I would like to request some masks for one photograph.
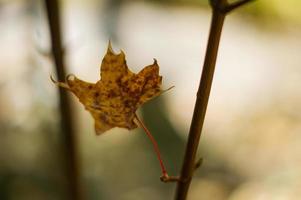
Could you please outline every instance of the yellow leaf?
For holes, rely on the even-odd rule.
[[[90,83],[83,81],[72,75],[68,75],[66,78],[66,82],[58,82],[50,79],[59,86],[69,90],[78,97],[79,100],[92,115],[95,121],[95,130],[97,135],[98,135],[112,128],[117,127],[125,128],[130,130],[136,128],[137,125],[134,121],[136,111],[142,104],[159,95],[163,92],[161,89],[162,78],[159,74],[159,67],[155,59],[153,64],[145,67],[137,74],[130,71],[127,66],[124,52],[117,54],[113,52],[110,42],[109,43],[108,48],[101,65],[101,79],[95,83]]]

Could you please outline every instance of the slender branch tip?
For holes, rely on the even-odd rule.
[[[224,12],[227,13],[228,13],[248,3],[252,1],[256,1],[254,0],[239,0],[237,1],[227,5],[224,9],[225,9]]]
[[[221,13],[227,14],[232,11],[252,1],[256,1],[254,0],[237,0],[236,2],[230,3],[229,4],[227,0],[221,1],[223,0],[210,0],[210,5],[212,9]]]

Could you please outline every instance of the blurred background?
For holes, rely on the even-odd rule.
[[[258,0],[230,14],[226,20],[221,40],[215,75],[198,156],[205,158],[203,164],[196,172],[189,195],[189,200],[262,200],[266,199],[281,200],[298,200],[301,195],[301,32],[301,1],[295,0]],[[207,1],[203,0],[102,0],[61,0],[60,5],[67,71],[89,82],[96,82],[99,78],[99,67],[110,37],[117,53],[121,49],[125,51],[130,69],[135,72],[152,63],[155,57],[158,61],[164,89],[174,85],[173,89],[148,103],[138,112],[157,140],[170,175],[179,175],[204,57],[210,22],[210,9]],[[0,196],[0,200],[66,199],[66,185],[63,167],[62,140],[58,107],[58,91],[48,76],[55,73],[52,60],[47,53],[50,49],[50,40],[44,2],[33,0],[0,0],[0,7]],[[116,128],[100,136],[95,136],[92,118],[74,96],[70,95],[74,114],[82,187],[85,199],[124,200],[160,200],[173,199],[175,183],[164,184],[160,180],[160,169],[152,147],[145,134],[139,128],[133,131]]]

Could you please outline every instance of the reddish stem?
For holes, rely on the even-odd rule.
[[[169,177],[166,169],[163,163],[163,161],[161,157],[160,151],[156,141],[149,130],[148,130],[144,124],[139,118],[136,114],[135,117],[140,126],[142,127],[146,134],[148,136],[152,143],[158,159],[159,161],[162,173],[163,175],[161,176],[165,178]]]

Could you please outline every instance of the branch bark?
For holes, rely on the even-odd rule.
[[[61,123],[60,127],[63,140],[63,157],[62,161],[65,167],[65,171],[67,184],[68,194],[69,194],[68,199],[73,200],[80,200],[82,196],[81,195],[80,180],[78,163],[77,154],[77,144],[74,129],[71,110],[70,102],[66,92],[64,92],[62,88],[59,88],[59,103]],[[65,71],[65,67],[63,55],[63,51],[61,35],[60,18],[59,6],[57,0],[45,0],[47,14],[49,26],[51,39],[51,47],[52,55],[54,60],[56,72],[59,80],[64,80],[66,75]]]
[[[178,182],[176,191],[175,200],[185,200],[187,196],[189,188],[192,178],[195,167],[195,163],[196,155],[204,122],[211,88],[215,67],[220,39],[223,26],[224,20],[228,12],[225,12],[225,9],[230,8],[229,11],[239,7],[246,3],[242,3],[243,0],[238,3],[228,4],[227,0],[210,0],[210,4],[212,8],[212,17],[210,30],[206,53],[200,82],[197,94],[197,98],[195,104],[194,111],[189,133],[188,140],[185,153],[180,177],[180,181]]]

